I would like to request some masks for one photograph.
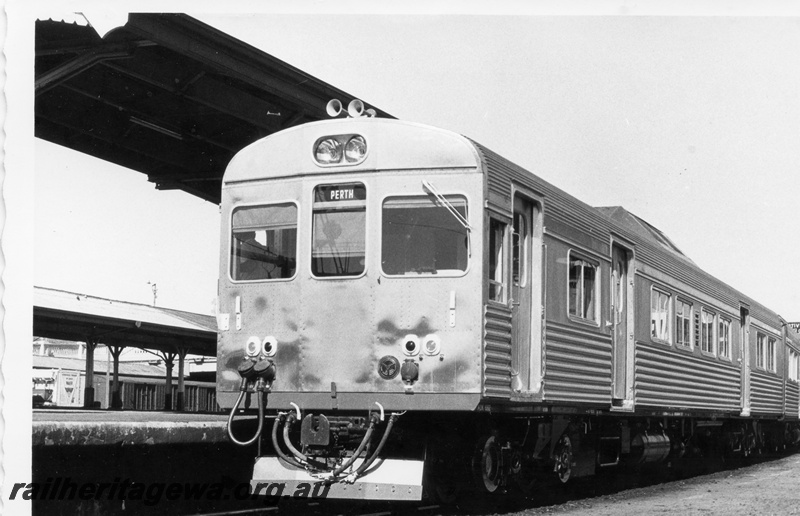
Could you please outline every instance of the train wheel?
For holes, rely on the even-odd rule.
[[[554,471],[559,481],[563,484],[567,483],[571,477],[573,460],[574,460],[572,443],[568,435],[563,434],[556,445],[554,452]]]
[[[757,440],[756,436],[752,431],[748,431],[745,435],[743,445],[743,453],[745,457],[750,457],[753,453],[757,451]]]
[[[501,452],[494,436],[488,436],[490,437],[481,439],[473,463],[473,468],[480,486],[484,488],[486,492],[493,493],[497,491],[501,484],[502,478]]]

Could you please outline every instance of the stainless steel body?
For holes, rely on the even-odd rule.
[[[594,209],[475,142],[457,134],[403,121],[357,118],[314,123],[277,133],[244,149],[232,161],[223,180],[218,319],[219,332],[217,398],[223,408],[259,410],[261,420],[273,424],[272,443],[276,455],[258,456],[252,485],[279,483],[298,491],[324,485],[330,498],[418,499],[431,489],[447,492],[455,469],[478,481],[479,488],[491,493],[516,481],[527,485],[534,472],[552,472],[562,482],[624,463],[667,462],[693,454],[748,454],[789,442],[800,443],[800,345],[777,314],[701,270],[659,230],[620,207]]]
[[[480,229],[457,243],[468,256],[465,270],[387,271],[381,244],[384,206],[394,201],[434,203],[422,181],[435,185],[443,195],[465,204],[469,223],[479,229],[482,225],[483,177],[478,167],[477,157],[465,139],[439,131],[427,131],[426,149],[444,158],[405,156],[404,151],[420,152],[418,127],[405,126],[406,137],[385,131],[385,121],[366,120],[346,130],[360,132],[370,144],[370,153],[361,165],[326,169],[313,164],[311,143],[327,134],[343,132],[333,124],[312,124],[293,131],[305,133],[303,139],[291,134],[277,135],[248,148],[231,164],[223,192],[222,271],[219,287],[219,311],[229,324],[220,332],[218,388],[221,404],[228,407],[240,384],[236,366],[242,359],[248,338],[275,337],[277,374],[267,408],[289,408],[292,401],[305,409],[366,409],[379,402],[388,410],[422,408],[430,410],[471,410],[477,406],[481,388],[482,246]],[[296,270],[290,278],[236,281],[231,276],[230,259],[232,214],[238,207],[271,206],[297,206],[297,231]],[[363,270],[347,276],[320,276],[312,272],[312,228],[314,216],[314,191],[322,185],[360,185],[364,190]],[[394,356],[399,368],[407,359],[419,367],[418,379],[409,386],[399,374],[387,379],[380,376],[380,359]],[[409,340],[422,340],[433,335],[441,342],[437,353],[403,348]],[[281,163],[275,153],[292,153],[305,159]],[[307,148],[293,149],[295,142],[307,142]],[[386,148],[397,145],[396,156]],[[444,210],[443,217],[453,217]]]
[[[473,410],[482,405],[536,402],[628,411],[648,407],[731,413],[781,414],[785,359],[777,350],[774,371],[757,366],[757,333],[764,333],[785,350],[778,316],[699,269],[656,229],[621,208],[595,210],[465,137],[407,122],[367,119],[351,119],[309,124],[257,142],[240,153],[230,165],[223,188],[219,297],[220,331],[218,389],[221,406],[231,406],[240,382],[236,369],[248,338],[277,338],[277,375],[267,407],[288,408],[291,402],[314,409],[357,409],[378,403],[398,409]],[[434,185],[443,195],[464,201],[470,227],[468,264],[463,272],[391,274],[382,268],[382,217],[387,199],[432,198],[424,182]],[[236,208],[277,204],[297,207],[297,270],[291,278],[262,281],[236,281],[231,278],[232,213]],[[311,270],[314,191],[319,185],[362,184],[365,191],[364,271],[348,277],[316,277]],[[352,166],[323,167],[313,161],[311,145],[328,134],[363,134],[370,146],[364,161]],[[689,346],[651,337],[653,289],[664,291],[669,299],[669,327],[676,333],[674,305],[679,299],[691,306]],[[570,261],[574,256],[589,264],[595,273],[592,314],[570,313]],[[727,356],[699,349],[699,317],[704,309],[731,326]],[[520,290],[513,259],[515,209],[529,209],[526,290]],[[420,375],[410,390],[399,377],[384,380],[379,373],[380,359],[389,356],[417,363]],[[503,226],[501,295],[493,299],[489,245],[492,220]],[[441,350],[435,355],[402,350],[408,338],[423,339],[431,334],[441,338]],[[740,317],[740,305],[748,307],[747,329]]]

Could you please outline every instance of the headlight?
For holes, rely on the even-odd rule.
[[[361,136],[353,136],[347,143],[345,147],[345,157],[348,162],[354,163],[362,161],[366,154],[367,147],[365,139]]]
[[[275,355],[277,351],[277,341],[275,337],[271,336],[266,336],[261,345],[261,350],[264,356],[271,357]]]
[[[409,334],[404,337],[402,343],[402,347],[403,353],[407,356],[416,356],[420,351],[420,342],[419,338],[415,335]]]
[[[248,338],[248,339],[245,345],[245,350],[247,355],[253,357],[257,356],[261,350],[261,339],[256,336],[252,336]]]
[[[436,335],[432,334],[427,336],[423,339],[423,350],[425,354],[431,356],[436,355],[440,352],[441,344],[440,338]]]
[[[314,143],[313,152],[315,161],[322,166],[354,166],[364,161],[367,153],[367,143],[365,137],[361,135],[351,134],[328,135],[320,138]]]
[[[330,164],[339,163],[342,158],[342,151],[341,144],[335,138],[326,138],[318,143],[315,150],[315,159],[321,164]]]

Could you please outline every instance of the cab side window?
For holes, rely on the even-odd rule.
[[[489,300],[499,302],[504,304],[506,300],[505,283],[505,259],[504,244],[507,224],[495,219],[490,219],[489,242],[489,263],[488,272],[489,294]]]

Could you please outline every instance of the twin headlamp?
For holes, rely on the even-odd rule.
[[[434,334],[430,334],[421,339],[414,334],[410,334],[405,336],[402,342],[402,350],[405,355],[411,357],[416,356],[422,353],[429,356],[434,356],[439,354],[441,350],[441,340],[439,336]]]
[[[257,336],[250,336],[245,344],[245,352],[247,356],[254,358],[261,354],[266,357],[273,357],[277,351],[277,339],[273,336],[264,337],[263,340]]]
[[[360,135],[338,135],[324,137],[317,140],[314,146],[314,158],[317,163],[324,166],[343,165],[354,165],[360,163],[365,159],[367,152],[367,144],[365,138]]]

